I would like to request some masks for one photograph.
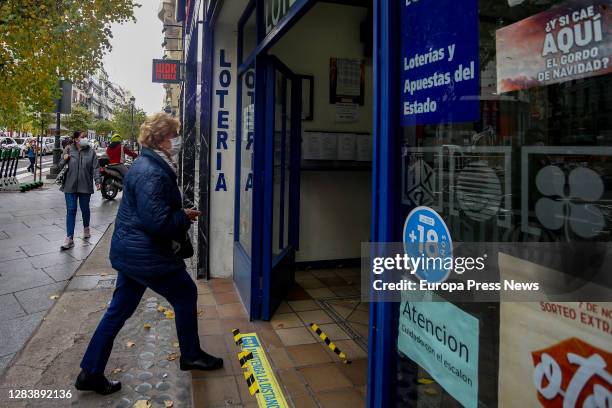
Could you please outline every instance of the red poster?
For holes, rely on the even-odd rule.
[[[612,52],[612,0],[572,0],[498,30],[496,34],[497,64],[497,92],[502,93],[606,74],[612,72],[611,56]]]
[[[533,303],[516,303],[504,302],[501,310],[499,396],[499,406],[560,408],[575,407],[610,407],[612,402],[612,303],[592,302],[570,303],[541,302]]]
[[[606,351],[593,346],[578,338],[570,338],[545,349],[533,352],[532,356],[534,365],[534,384],[538,392],[538,399],[543,407],[554,408],[596,406],[595,401],[606,400],[610,403],[610,384],[612,377],[608,367],[612,367],[612,354]]]

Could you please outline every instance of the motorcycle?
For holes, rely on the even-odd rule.
[[[116,164],[109,164],[109,157],[105,154],[99,158],[100,172],[102,177],[101,188],[100,190],[103,198],[109,200],[114,200],[118,194],[123,188],[123,175],[115,168]],[[131,165],[131,161],[127,161],[124,163],[128,170]]]

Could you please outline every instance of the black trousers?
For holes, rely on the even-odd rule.
[[[93,374],[103,373],[111,353],[114,340],[126,321],[135,311],[147,287],[151,289],[168,300],[175,312],[175,320],[181,355],[188,359],[197,359],[200,354],[200,347],[198,333],[197,308],[197,289],[194,282],[185,269],[177,272],[172,272],[162,277],[147,279],[135,279],[119,272],[117,278],[116,286],[111,303],[93,335],[81,363],[81,368],[87,372]]]

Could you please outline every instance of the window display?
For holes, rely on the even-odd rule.
[[[612,220],[609,204],[612,197],[612,103],[609,58],[612,47],[612,3],[608,0],[583,0],[503,1],[484,0],[446,4],[436,9],[435,18],[440,20],[455,7],[463,8],[457,22],[466,22],[473,13],[475,24],[428,24],[433,14],[430,2],[407,2],[401,4],[401,53],[397,56],[397,83],[402,85],[397,104],[403,142],[397,154],[402,167],[401,200],[403,219],[417,206],[430,206],[444,219],[454,242],[541,243],[551,250],[545,254],[540,251],[488,254],[499,262],[500,274],[518,268],[532,274],[542,274],[545,269],[557,269],[577,290],[594,276],[609,267]],[[567,304],[570,311],[580,317],[573,319],[544,310],[540,303],[453,303],[461,311],[478,320],[477,398],[469,399],[453,385],[453,372],[446,378],[405,350],[399,338],[397,373],[398,385],[397,406],[487,406],[518,405],[515,398],[519,393],[523,406],[558,406],[610,397],[610,372],[604,363],[610,359],[609,331],[592,329],[582,338],[584,321],[599,319],[610,327],[610,316],[600,312],[610,306],[597,304],[599,313],[586,311],[586,304]],[[579,387],[574,372],[583,361],[602,362]],[[450,61],[453,48],[468,53],[473,47],[478,55],[466,55],[460,60]],[[571,353],[573,364],[560,363],[566,352]],[[401,333],[402,312],[398,310],[398,326]],[[416,32],[406,24],[417,21]],[[607,289],[610,282],[600,283]]]

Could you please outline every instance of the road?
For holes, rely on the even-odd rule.
[[[31,181],[32,179],[32,174],[26,170],[30,163],[28,158],[20,158],[17,171],[17,178],[21,183]],[[49,171],[51,166],[53,162],[53,154],[49,154],[42,157],[42,163],[43,179]]]

